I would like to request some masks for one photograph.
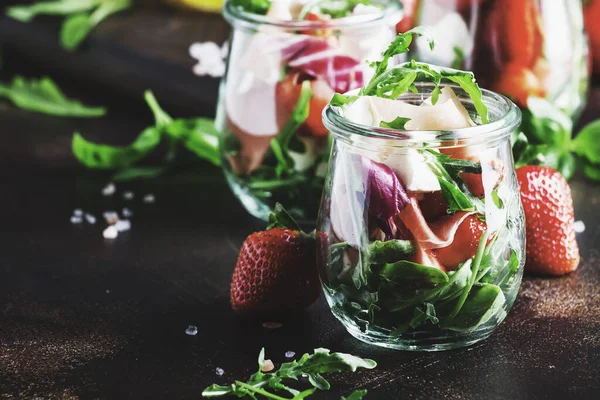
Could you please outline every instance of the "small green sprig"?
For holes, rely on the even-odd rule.
[[[201,158],[219,167],[221,161],[218,146],[218,132],[214,126],[213,120],[205,118],[183,119],[174,119],[161,108],[152,92],[147,91],[144,96],[155,117],[155,124],[143,130],[133,143],[127,146],[113,146],[96,143],[84,139],[79,133],[75,133],[72,140],[72,148],[74,156],[84,165],[89,168],[117,171],[113,178],[118,181],[154,177],[165,171],[175,158],[177,146],[179,143]],[[163,139],[168,141],[169,147],[164,163],[158,166],[133,166],[138,162],[148,156],[159,144]]]
[[[114,14],[130,8],[132,4],[132,0],[56,0],[54,1],[45,1],[37,2],[31,5],[23,6],[15,6],[7,8],[6,15],[23,22],[28,22],[39,15],[57,15],[67,17],[62,25],[60,35],[60,40],[63,47],[70,51],[76,50],[92,30],[105,19]]]
[[[67,98],[60,89],[57,84],[48,77],[44,77],[40,79],[28,79],[18,76],[13,79],[12,84],[6,84],[0,83],[0,98],[7,98],[16,106],[22,109],[46,114],[55,116],[68,117],[79,117],[86,118],[103,116],[106,112],[105,108],[99,107],[88,107],[77,101]]]
[[[327,349],[321,348],[315,349],[313,354],[304,354],[300,359],[282,364],[278,371],[263,373],[263,368],[265,364],[265,352],[263,347],[258,358],[258,371],[250,377],[247,382],[236,381],[228,386],[214,384],[208,387],[202,392],[202,396],[207,398],[225,396],[243,397],[247,396],[255,399],[259,396],[277,400],[286,400],[290,399],[273,392],[286,392],[292,395],[292,400],[298,400],[306,398],[317,390],[330,390],[330,383],[321,375],[325,373],[346,371],[355,372],[358,368],[373,369],[377,365],[375,361],[358,357],[344,353],[332,353]],[[302,392],[287,386],[282,382],[286,379],[297,380],[305,375],[313,387]],[[347,399],[360,400],[367,393],[363,390],[352,393]]]

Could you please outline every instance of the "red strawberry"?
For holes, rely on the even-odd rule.
[[[314,237],[303,233],[279,203],[271,219],[275,228],[251,234],[243,243],[232,279],[230,290],[230,299],[233,310],[237,312],[276,312],[301,310],[316,301],[321,290],[316,264],[316,245]]]
[[[471,193],[475,196],[479,198],[484,198],[485,193],[482,174],[469,173],[461,172],[461,178],[468,188]],[[493,160],[489,163],[493,170],[488,175],[495,175],[489,178],[486,174],[486,179],[494,179],[494,176],[497,175],[493,188],[495,188],[499,185],[503,178],[504,174],[504,164],[499,160]]]
[[[579,264],[580,256],[573,225],[574,219],[573,203],[568,183],[560,173],[548,167],[538,166],[524,166],[517,169],[517,177],[520,187],[521,198],[525,214],[526,226],[526,263],[525,270],[532,273],[554,275],[561,275],[574,271]]]
[[[464,262],[475,255],[481,236],[486,229],[486,225],[475,215],[469,215],[459,226],[452,242],[449,246],[442,248],[436,249],[435,253],[438,259],[447,269],[452,270],[456,268],[460,263]]]

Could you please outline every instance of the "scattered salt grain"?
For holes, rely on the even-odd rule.
[[[218,367],[215,370],[216,375],[218,376],[222,376],[224,374],[224,370],[222,368]]]
[[[118,214],[114,211],[105,211],[103,214],[103,216],[107,223],[111,225],[116,223],[119,219],[119,218]]]
[[[115,185],[112,183],[108,183],[102,190],[101,192],[103,196],[111,196],[115,193],[116,189]]]
[[[122,209],[122,216],[125,218],[129,218],[133,216],[133,212],[128,208],[126,207]]]
[[[291,351],[286,351],[285,353],[285,357],[288,358],[293,358],[295,356],[295,352]]]
[[[127,200],[132,200],[134,197],[134,193],[131,191],[127,191],[123,193],[123,198]]]
[[[108,227],[103,231],[103,237],[106,239],[115,239],[118,235],[118,231],[114,225],[112,225]]]
[[[106,289],[105,292],[106,294],[110,294],[112,292],[108,289]]]
[[[193,336],[197,335],[198,331],[198,329],[196,326],[190,325],[189,325],[185,332],[188,335]]]
[[[261,370],[263,372],[269,372],[273,370],[274,370],[275,367],[273,362],[269,359],[268,359],[264,361]]]
[[[148,203],[148,204],[156,202],[155,201],[155,196],[151,194],[148,194],[144,196],[143,201],[144,203]]]
[[[585,231],[585,225],[583,221],[579,220],[573,223],[573,227],[576,233],[581,233]]]
[[[90,224],[95,224],[96,222],[96,217],[93,215],[89,213],[86,213],[85,216],[86,221]]]
[[[73,215],[72,217],[71,215],[70,222],[73,224],[80,224],[82,222],[82,218],[79,216],[77,216]]]
[[[123,232],[127,231],[131,229],[131,222],[128,220],[118,220],[114,225],[118,232]]]
[[[196,75],[201,76],[207,75],[215,78],[224,76],[226,67],[224,61],[227,51],[227,49],[223,47],[219,47],[215,42],[203,42],[201,43],[195,43],[190,46],[189,51],[190,56],[198,60],[198,64],[193,67],[193,71]]]
[[[83,210],[79,209],[75,209],[73,212],[73,216],[78,217],[82,217],[83,215]]]
[[[278,322],[265,322],[262,324],[263,328],[270,329],[277,329],[281,328],[283,324]]]

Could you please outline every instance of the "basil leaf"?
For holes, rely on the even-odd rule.
[[[6,15],[22,22],[28,22],[38,15],[67,15],[87,11],[92,9],[100,4],[103,0],[58,0],[52,1],[38,2],[31,5],[23,6],[14,6],[7,8]]]
[[[193,119],[176,120],[168,124],[165,128],[165,132],[171,137],[183,144],[186,148],[194,153],[200,158],[208,161],[217,166],[221,166],[221,155],[219,149],[219,138],[213,120],[205,118],[197,118]]]
[[[600,165],[596,164],[592,164],[584,160],[582,163],[583,172],[586,177],[592,180],[600,182]]]
[[[397,262],[384,265],[379,272],[379,275],[388,281],[398,283],[406,280],[411,281],[411,280],[424,281],[434,283],[445,283],[449,281],[447,274],[439,269],[405,260],[402,260]]]
[[[381,121],[380,123],[380,127],[384,128],[397,129],[404,130],[405,128],[405,124],[410,121],[410,118],[409,118],[398,117],[393,120],[389,122]]]
[[[368,249],[368,260],[372,263],[378,264],[385,263],[393,263],[409,257],[417,251],[413,242],[408,240],[395,240],[381,241],[376,240],[370,243]]]
[[[600,120],[596,120],[582,128],[582,129],[572,142],[572,145],[575,152],[585,158],[590,162],[594,164],[600,164]]]
[[[357,390],[352,393],[347,397],[342,397],[341,400],[362,400],[367,393],[367,390]]]
[[[103,116],[106,112],[105,108],[97,107],[88,107],[77,101],[67,98],[56,84],[50,78],[45,77],[38,80],[34,79],[28,80],[22,77],[15,77],[10,85],[5,85],[0,83],[0,98],[3,97],[10,99],[17,107],[27,110],[57,116],[80,117],[98,117]]]
[[[534,97],[529,97],[527,101],[527,109],[523,111],[521,128],[527,136],[530,142],[534,144],[547,144],[561,146],[567,146],[571,138],[573,126],[570,118],[557,107],[545,99]]]
[[[81,163],[90,168],[101,169],[116,169],[128,167],[144,157],[157,146],[161,138],[161,131],[153,126],[144,130],[131,145],[124,147],[119,147],[93,143],[84,139],[79,133],[75,133],[72,140],[72,149],[75,156]]]
[[[490,284],[476,284],[471,289],[459,313],[453,317],[449,318],[442,318],[440,321],[440,327],[459,332],[472,330],[488,321],[495,316],[502,318],[506,313],[503,308],[506,301],[505,297],[500,287]]]

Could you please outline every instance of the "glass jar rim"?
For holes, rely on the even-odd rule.
[[[380,143],[384,139],[390,146],[399,147],[437,148],[456,145],[457,141],[462,146],[483,143],[493,142],[504,139],[518,128],[521,122],[521,110],[510,99],[503,95],[486,89],[481,89],[483,101],[489,108],[501,108],[502,112],[500,116],[487,123],[464,128],[444,130],[406,130],[377,127],[359,124],[349,120],[340,113],[342,107],[327,105],[323,111],[322,118],[324,126],[339,139],[350,141],[352,136],[356,135],[366,139],[360,142],[367,145],[370,138],[375,143]],[[453,89],[457,94],[466,92],[458,85],[449,83],[445,85]],[[433,89],[435,84],[427,82],[423,82],[416,85],[418,89],[425,88]],[[359,89],[346,93],[346,95],[356,95]]]
[[[384,6],[380,13],[369,13],[322,21],[301,20],[297,21],[289,21],[273,19],[266,16],[247,12],[240,7],[233,5],[230,0],[226,0],[222,10],[224,18],[233,26],[238,27],[250,28],[251,29],[260,26],[268,26],[278,28],[284,30],[306,30],[327,29],[334,30],[348,28],[355,28],[368,26],[379,21],[390,19],[397,15],[399,21],[402,15],[402,10],[399,2],[391,0],[375,0],[376,3]]]

